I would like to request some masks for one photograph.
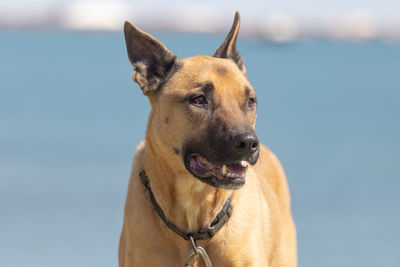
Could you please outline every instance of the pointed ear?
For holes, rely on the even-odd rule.
[[[237,50],[236,46],[236,42],[240,26],[240,15],[238,11],[235,14],[235,16],[234,21],[230,31],[226,37],[226,38],[219,48],[217,50],[213,56],[215,57],[232,59],[243,73],[246,74],[246,71],[243,60]]]
[[[133,80],[138,83],[145,95],[147,95],[158,90],[169,78],[172,75],[179,65],[179,59],[160,42],[148,34],[140,30],[130,23],[131,22],[126,21],[124,27],[125,40],[129,59],[134,68],[133,75]]]

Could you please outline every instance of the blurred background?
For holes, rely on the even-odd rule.
[[[136,146],[144,136],[149,107],[148,102],[131,78],[132,69],[127,59],[122,30],[123,21],[128,19],[160,40],[181,58],[201,54],[212,55],[223,40],[231,25],[235,10],[241,11],[242,23],[238,46],[259,100],[257,130],[260,139],[278,155],[286,171],[292,195],[292,207],[298,233],[299,266],[315,267],[344,266],[400,266],[400,164],[399,160],[400,142],[400,2],[396,0],[276,1],[160,1],[2,0],[0,4],[0,266],[9,267],[117,266],[117,251],[131,162]]]

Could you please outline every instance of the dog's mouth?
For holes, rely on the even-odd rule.
[[[204,182],[218,188],[233,189],[237,189],[243,186],[245,182],[246,173],[248,166],[246,161],[240,161],[229,164],[219,164],[213,163],[208,160],[204,157],[198,154],[192,154],[187,156],[186,155],[185,163],[186,167],[195,177]]]

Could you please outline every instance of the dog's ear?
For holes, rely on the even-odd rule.
[[[240,15],[238,11],[235,14],[235,16],[234,21],[230,31],[226,37],[226,38],[219,48],[217,50],[213,56],[215,57],[232,59],[243,73],[246,74],[246,71],[243,60],[237,50],[236,46],[236,42],[240,26]]]
[[[148,34],[140,30],[130,23],[131,22],[126,21],[124,27],[124,32],[127,50],[129,59],[134,68],[133,75],[133,80],[138,83],[145,95],[149,95],[151,93],[156,91],[172,74],[179,65],[179,59],[160,42]]]

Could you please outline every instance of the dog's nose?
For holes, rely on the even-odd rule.
[[[251,133],[241,134],[235,136],[233,142],[234,149],[239,152],[250,153],[255,152],[258,148],[259,144],[258,139],[254,132]]]
[[[254,157],[254,153],[258,153],[259,149],[259,142],[257,136],[254,131],[249,132],[235,135],[233,139],[233,149],[235,153],[244,156],[249,159]]]

